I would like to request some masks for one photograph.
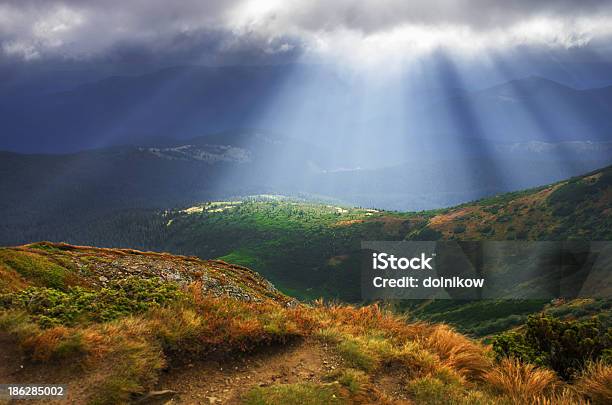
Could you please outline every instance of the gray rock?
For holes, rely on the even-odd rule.
[[[154,405],[161,404],[165,404],[169,402],[177,393],[176,391],[168,390],[162,390],[160,391],[151,391],[146,394],[136,401],[136,403],[141,404]]]

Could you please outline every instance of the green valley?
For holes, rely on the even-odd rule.
[[[163,212],[163,245],[154,247],[180,254],[190,254],[205,258],[222,258],[227,261],[250,266],[300,298],[313,298],[321,296],[351,301],[359,300],[358,279],[358,255],[361,240],[569,240],[604,240],[612,238],[612,167],[579,178],[531,190],[501,195],[448,209],[413,213],[392,212],[330,205],[275,197],[257,197],[236,201],[208,203],[183,210]]]

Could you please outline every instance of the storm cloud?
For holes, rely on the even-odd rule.
[[[600,0],[573,1],[569,0],[532,1],[452,0],[405,1],[397,0],[328,1],[316,0],[218,0],[169,2],[162,0],[74,0],[70,1],[26,0],[0,1],[0,50],[3,58],[26,61],[52,59],[87,60],[141,54],[147,57],[172,57],[196,63],[261,62],[293,60],[299,57],[322,58],[334,57],[366,59],[400,54],[412,55],[446,48],[463,54],[490,48],[496,51],[521,46],[543,47],[564,49],[590,47],[606,52],[605,44],[612,34],[612,2]]]

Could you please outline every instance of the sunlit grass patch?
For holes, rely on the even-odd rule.
[[[428,376],[415,379],[408,382],[407,387],[416,403],[426,405],[477,405],[506,404],[511,405],[510,401],[494,397],[483,391],[473,389],[469,390],[455,382],[451,383],[435,377]]]
[[[334,385],[325,385],[309,383],[300,383],[296,384],[290,384],[274,385],[267,387],[258,387],[251,390],[242,398],[245,405],[283,405],[287,404],[302,405],[324,405],[347,404],[347,400],[340,396],[339,390]]]
[[[63,289],[74,283],[76,276],[64,267],[52,261],[43,254],[39,254],[28,252],[20,252],[8,249],[0,249],[0,265],[13,270],[25,278],[41,286]]]
[[[216,259],[230,263],[248,267],[253,268],[257,268],[264,264],[259,257],[251,252],[247,249],[238,249]]]
[[[363,371],[350,368],[337,370],[325,376],[325,380],[330,381],[337,381],[341,385],[347,388],[352,395],[356,394],[363,390],[365,385],[369,383],[369,378],[367,374]]]
[[[353,366],[367,371],[371,371],[376,367],[377,367],[380,360],[376,353],[367,346],[367,343],[356,339],[346,338],[338,344],[338,351],[343,359]]]

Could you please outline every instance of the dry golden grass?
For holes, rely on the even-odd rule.
[[[555,392],[554,392],[547,396],[543,395],[538,396],[533,398],[532,401],[534,405],[589,405],[590,403],[588,400],[582,397],[571,387],[565,387]]]
[[[80,283],[69,269],[72,259],[105,263],[110,260],[136,258],[171,260],[183,265],[198,264],[191,273],[193,283],[185,286],[180,298],[109,322],[97,323],[80,320],[67,326],[44,327],[55,323],[35,323],[37,319],[26,312],[0,309],[0,331],[11,334],[31,360],[52,363],[62,359],[76,365],[92,382],[90,401],[97,403],[122,403],[155,386],[162,368],[186,360],[201,358],[212,352],[218,355],[232,355],[237,352],[245,353],[266,345],[282,345],[292,339],[303,338],[336,351],[342,359],[342,368],[352,370],[335,375],[338,395],[365,403],[393,402],[393,398],[374,385],[375,379],[382,377],[404,386],[412,394],[411,399],[420,404],[582,404],[589,400],[596,404],[612,403],[612,372],[610,366],[599,363],[591,365],[574,385],[560,383],[553,372],[508,359],[495,364],[488,347],[457,332],[447,325],[412,322],[376,304],[362,307],[315,302],[312,306],[296,305],[280,293],[270,294],[266,284],[254,273],[247,269],[215,261],[204,262],[199,259],[128,250],[98,249],[66,245],[40,244],[4,251],[4,260],[0,265],[0,286],[3,291],[12,291],[8,286],[23,288],[22,275],[17,269],[42,284],[59,288]],[[252,290],[257,301],[246,302],[226,297],[212,297],[202,285],[206,274],[236,281]],[[296,384],[289,393],[306,389],[312,394],[321,394],[320,388]],[[259,392],[266,395],[283,393],[276,389]]]
[[[21,344],[22,347],[32,360],[43,361],[56,360],[67,357],[73,357],[85,354],[86,349],[81,332],[61,326],[57,326],[50,329],[43,330],[25,337]]]
[[[444,364],[455,370],[464,377],[470,380],[481,380],[487,372],[491,369],[492,363],[487,348],[458,333],[447,325],[442,324],[433,326],[432,332],[423,341],[425,347],[438,355]]]
[[[257,346],[275,343],[282,343],[289,339],[302,336],[301,321],[297,312],[272,304],[263,304],[247,303],[231,300],[210,298],[201,300],[199,304],[189,307],[184,306],[158,309],[148,314],[146,318],[157,339],[165,349],[171,352],[198,353],[204,354],[213,350],[218,351],[247,351]]]
[[[559,385],[559,380],[553,371],[539,368],[529,364],[522,363],[514,359],[503,359],[500,364],[490,370],[484,377],[485,380],[493,389],[510,398],[516,403],[531,403],[535,402],[537,398],[541,398],[553,392]]]
[[[377,305],[358,308],[349,306],[333,305],[326,306],[318,302],[313,310],[315,319],[322,328],[319,332],[319,337],[329,342],[338,344],[341,355],[354,366],[370,371],[377,369],[382,365],[398,364],[406,368],[415,377],[431,373],[443,367],[450,367],[462,378],[469,380],[482,380],[483,376],[493,365],[486,347],[456,332],[447,325],[431,325],[423,322],[409,323],[405,319],[383,309]]]
[[[396,358],[400,359],[400,364],[409,370],[410,375],[415,377],[431,373],[437,372],[445,367],[440,361],[439,357],[426,349],[416,341],[406,341],[401,347],[396,354]]]
[[[65,358],[82,362],[85,372],[103,376],[91,397],[98,403],[121,403],[134,394],[154,387],[160,371],[167,362],[191,356],[202,357],[213,351],[217,353],[248,352],[263,345],[282,344],[291,339],[304,337],[320,341],[337,350],[347,366],[362,370],[344,378],[347,389],[355,395],[363,395],[370,386],[364,376],[380,375],[390,369],[401,370],[407,385],[419,403],[445,403],[448,399],[457,404],[581,404],[586,396],[596,403],[610,403],[611,368],[602,364],[592,365],[576,385],[577,389],[562,385],[553,372],[508,359],[497,364],[492,361],[488,347],[458,333],[448,326],[409,322],[376,305],[361,307],[317,304],[290,308],[271,301],[261,302],[244,302],[226,298],[216,298],[200,294],[201,289],[194,287],[192,299],[152,310],[141,315],[126,317],[110,322],[68,327],[61,326],[43,329],[31,322],[26,313],[0,313],[0,329],[15,336],[32,359],[43,361]]]
[[[28,284],[26,280],[14,270],[7,267],[0,263],[0,291],[6,292],[17,291],[21,290],[27,287]]]
[[[96,375],[100,382],[93,390],[91,400],[99,404],[114,404],[127,402],[133,393],[139,393],[152,386],[157,380],[159,371],[165,366],[165,358],[160,345],[154,338],[154,331],[151,327],[151,323],[140,317],[128,317],[111,322],[80,327],[70,327],[59,326],[46,329],[42,329],[20,313],[6,312],[0,316],[0,330],[7,332],[15,337],[26,355],[32,360],[40,362],[55,362],[61,360],[69,360],[71,364],[80,363],[86,375]]]
[[[612,403],[612,366],[600,362],[596,362],[589,365],[577,382],[576,385],[577,390],[585,396],[589,398],[594,404],[608,404]]]

